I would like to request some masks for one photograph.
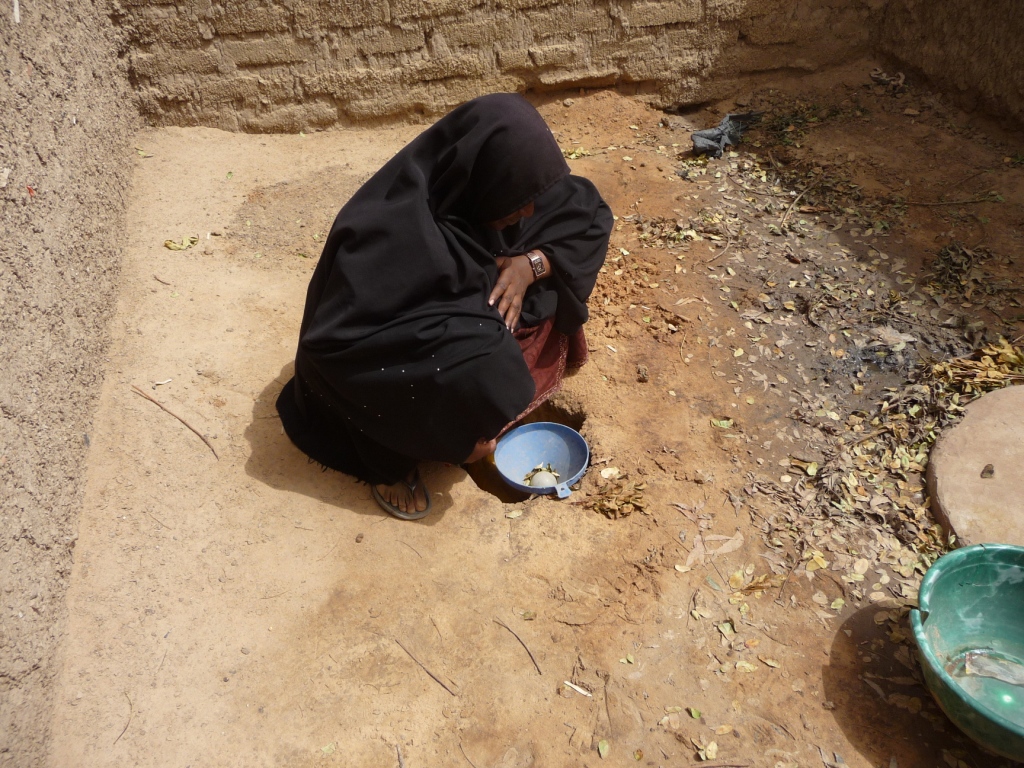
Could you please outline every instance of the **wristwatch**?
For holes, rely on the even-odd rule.
[[[546,269],[542,255],[539,251],[534,250],[527,253],[526,255],[530,263],[535,279],[537,279],[544,275]]]

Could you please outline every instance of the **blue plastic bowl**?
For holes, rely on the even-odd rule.
[[[556,494],[560,499],[570,496],[570,487],[582,477],[589,463],[589,448],[584,438],[576,431],[560,423],[548,422],[537,422],[518,427],[510,431],[500,440],[494,454],[494,462],[504,481],[517,490],[531,494]],[[555,486],[539,487],[528,486],[523,483],[524,477],[538,465],[550,463],[562,481]]]

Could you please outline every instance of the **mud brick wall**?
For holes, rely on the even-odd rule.
[[[21,3],[17,22],[8,2],[0,12],[0,318],[0,598],[0,765],[28,768],[45,764],[54,682],[60,668],[59,645],[65,630],[65,602],[78,526],[88,434],[103,372],[108,322],[115,299],[124,205],[130,170],[130,137],[136,126],[128,84],[105,3],[81,0],[71,3]]]
[[[878,36],[881,49],[922,73],[968,109],[979,108],[991,113],[1008,117],[1024,125],[1024,5],[1018,0],[990,0],[982,3],[966,0],[890,0],[880,20]]]
[[[479,94],[501,90],[551,89],[616,85],[660,105],[695,103],[734,92],[741,75],[814,70],[866,52],[882,0],[580,0],[246,0],[235,2],[204,0],[119,0],[114,17],[132,43],[130,73],[144,116],[155,124],[204,125],[243,131],[285,131],[419,114],[435,115]]]

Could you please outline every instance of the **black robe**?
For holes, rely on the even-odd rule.
[[[612,215],[589,180],[573,177],[546,124],[533,107],[519,95],[495,93],[462,105],[423,133],[380,169],[339,212],[308,288],[293,377],[276,402],[287,434],[311,459],[369,482],[392,484],[406,475],[420,459],[462,463],[480,439],[491,439],[530,404],[535,388],[519,347],[496,308],[486,303],[498,276],[495,255],[541,248],[549,256],[554,275],[529,287],[521,318],[527,326],[554,316],[558,331],[574,333],[587,318],[586,304],[605,256]],[[484,226],[532,203],[536,214],[499,233]]]

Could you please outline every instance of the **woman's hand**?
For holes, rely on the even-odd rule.
[[[536,280],[529,258],[525,255],[510,257],[501,256],[496,259],[499,272],[498,280],[487,302],[493,307],[497,301],[497,309],[504,319],[508,329],[514,331],[518,324],[527,288]],[[547,257],[541,254],[545,267],[545,276],[550,270]]]

